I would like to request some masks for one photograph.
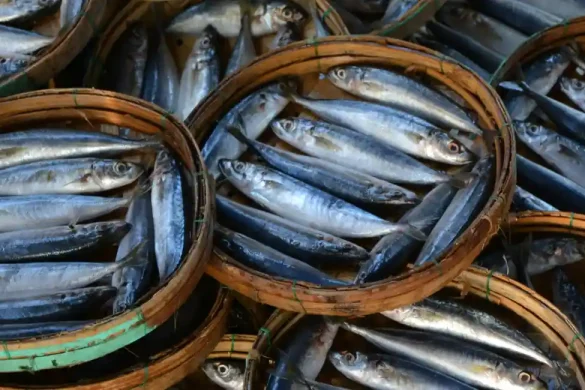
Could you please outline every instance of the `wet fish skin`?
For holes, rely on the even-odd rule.
[[[490,314],[468,306],[460,304],[452,300],[447,300],[432,298],[428,298],[419,302],[381,313],[384,316],[404,325],[427,332],[433,332],[447,335],[473,342],[504,351],[554,367],[552,361],[541,351],[523,334]]]
[[[316,263],[337,263],[342,261],[355,262],[367,258],[366,250],[353,243],[317,230],[309,228],[272,214],[237,203],[219,195],[216,195],[216,205],[220,219],[228,227],[241,232],[245,232],[247,236],[294,258],[302,259],[309,264]]]
[[[343,328],[361,336],[386,352],[396,353],[424,366],[438,371],[471,385],[494,390],[504,389],[517,390],[523,389],[546,390],[545,385],[533,375],[511,360],[470,344],[462,344],[452,338],[427,332],[413,331],[394,331],[390,333],[383,333],[344,322]],[[460,348],[452,348],[456,341]]]
[[[178,113],[180,118],[185,120],[219,84],[220,76],[220,69],[218,49],[218,33],[209,25],[197,39],[188,58],[181,76],[180,82],[178,104]]]
[[[403,231],[417,239],[424,240],[425,236],[416,229],[410,226],[391,223],[323,191],[267,167],[235,160],[220,160],[220,168],[225,177],[241,192],[267,209],[294,222],[341,237],[375,237],[397,231]]]
[[[436,171],[404,153],[385,144],[372,137],[343,127],[323,122],[299,118],[287,118],[273,121],[270,126],[277,137],[307,154],[353,169],[360,171],[392,183],[434,184],[451,181],[450,175]]]
[[[402,233],[398,232],[382,237],[372,249],[368,261],[361,264],[355,284],[361,284],[381,280],[401,270],[418,250],[422,247],[422,243]],[[437,186],[426,195],[420,204],[405,214],[398,222],[413,225],[426,235],[430,234],[435,224],[441,217],[458,190],[446,182]]]
[[[55,294],[24,299],[16,299],[0,300],[0,324],[13,323],[46,322],[54,321],[73,320],[85,317],[84,314],[93,311],[109,299],[115,296],[116,292],[115,288],[107,286],[102,286],[64,291]]]
[[[239,262],[245,266],[266,274],[273,276],[312,283],[317,285],[326,286],[345,286],[348,284],[338,279],[333,278],[319,270],[301,261],[286,255],[260,243],[242,234],[234,232],[216,224],[215,229],[215,242],[218,247]]]
[[[19,72],[23,70],[31,64],[35,59],[35,57],[24,54],[4,54],[0,53],[0,79],[4,78]]]
[[[7,133],[0,135],[0,168],[38,161],[65,158],[93,156],[111,156],[132,151],[139,151],[147,149],[156,149],[160,147],[160,142],[153,140],[130,140],[98,132],[61,129],[33,129],[29,130]]]
[[[418,3],[418,0],[390,0],[387,8],[381,20],[380,24],[383,25],[398,21]]]
[[[80,14],[82,10],[86,0],[61,0],[60,25],[62,29],[70,27],[76,20]]]
[[[15,262],[52,260],[62,257],[76,255],[94,250],[101,246],[119,242],[131,229],[131,225],[123,221],[109,221],[105,222],[97,222],[83,225],[51,227],[12,232],[0,233],[0,262],[6,263]]]
[[[434,389],[439,390],[446,390],[457,389],[462,390],[474,388],[459,381],[435,371],[430,370],[410,361],[387,355],[379,354],[366,354],[358,351],[354,353],[346,352],[331,352],[329,356],[330,361],[338,371],[348,378],[369,388],[393,390],[403,389],[418,390]]]
[[[163,150],[157,155],[152,182],[151,198],[153,217],[156,261],[161,282],[174,273],[181,263],[185,245],[185,229],[186,225],[183,197],[182,179],[178,164],[170,154]]]
[[[560,82],[561,89],[565,95],[583,111],[585,111],[585,83],[581,80],[575,78],[561,77]]]
[[[49,14],[59,6],[59,0],[12,0],[10,1],[6,1],[0,4],[0,23],[7,24],[17,24],[29,21],[36,18]]]
[[[162,35],[158,37],[158,47],[148,57],[144,73],[143,90],[141,94],[142,99],[157,105],[169,113],[173,113],[177,112],[177,108],[179,92],[179,76],[177,66],[168,46],[165,37]]]
[[[6,324],[0,325],[0,340],[5,341],[31,338],[45,336],[51,334],[70,332],[94,323],[94,321],[61,321],[57,322]]]
[[[49,45],[54,41],[54,37],[48,37],[37,33],[0,24],[0,40],[3,44],[2,51],[6,54],[31,54]]]
[[[292,22],[287,23],[279,29],[275,37],[270,45],[270,49],[273,50],[284,47],[292,43],[297,41],[302,40],[302,36],[297,25]]]
[[[222,359],[220,360],[207,360],[202,366],[203,371],[212,382],[226,390],[244,390],[244,374],[245,366],[240,362]]]
[[[585,331],[585,298],[582,294],[577,286],[570,282],[566,274],[560,269],[556,269],[554,274],[553,291],[553,302],[571,321],[576,327],[579,333],[583,334]]]
[[[514,210],[519,211],[559,211],[558,209],[527,191],[517,185],[513,197],[513,201],[512,201]]]
[[[241,22],[241,29],[228,62],[226,71],[224,77],[225,78],[243,68],[253,61],[257,55],[252,36],[250,14],[247,12],[243,14]]]
[[[479,161],[473,169],[474,177],[467,187],[460,189],[455,196],[449,206],[434,227],[415,262],[415,266],[421,266],[431,261],[435,261],[447,251],[459,235],[471,223],[483,206],[486,198],[488,197],[491,186],[493,161],[491,158],[486,158]]]
[[[113,89],[117,92],[123,93],[135,97],[140,97],[142,89],[147,60],[149,44],[148,32],[144,24],[137,23],[130,26],[118,40],[108,59],[112,59],[113,75],[115,79]]]

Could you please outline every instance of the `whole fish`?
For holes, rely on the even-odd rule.
[[[269,275],[298,281],[302,281],[324,286],[342,286],[347,285],[347,283],[331,277],[323,272],[301,261],[286,255],[274,249],[264,245],[242,234],[234,232],[216,224],[215,229],[215,241],[217,246],[227,254],[245,266],[255,270]]]
[[[559,211],[558,209],[541,199],[532,194],[519,186],[516,186],[513,197],[512,204],[514,210],[519,211]]]
[[[110,66],[113,68],[109,75],[114,77],[113,89],[117,92],[123,93],[135,97],[140,97],[142,89],[148,53],[149,44],[148,32],[144,24],[137,23],[130,26],[117,41],[110,55],[108,56],[108,60],[112,62]]]
[[[541,351],[521,332],[508,325],[490,314],[451,300],[445,300],[433,298],[428,298],[419,302],[381,313],[384,316],[404,325],[425,331],[439,333],[459,338],[511,353],[517,356],[537,361],[552,367],[554,366],[550,359]]]
[[[238,36],[241,28],[241,8],[238,0],[205,0],[187,9],[172,20],[167,28],[167,32],[176,33],[191,34],[195,35],[199,34],[209,25],[213,26],[221,36],[232,38]],[[251,30],[253,36],[262,36],[277,32],[279,27],[289,22],[300,24],[307,18],[301,6],[290,0],[273,0],[261,1],[253,0],[250,11],[251,17]]]
[[[385,351],[399,354],[417,363],[446,374],[474,386],[478,386],[482,388],[498,390],[504,389],[515,390],[525,389],[540,390],[546,390],[544,384],[532,374],[514,362],[508,359],[474,345],[463,343],[452,338],[427,332],[413,331],[394,331],[390,333],[383,333],[347,323],[342,326],[348,330],[363,337],[368,341]]]
[[[0,168],[36,161],[89,156],[110,156],[127,152],[158,148],[160,145],[159,141],[149,140],[130,140],[98,132],[60,129],[36,129],[0,134]]]
[[[316,0],[309,0],[309,7],[311,18],[312,19],[315,31],[315,38],[321,38],[326,37],[331,35],[328,30],[324,22],[321,18],[318,13],[317,7]]]
[[[575,18],[581,15],[585,15],[585,4],[580,0],[560,0],[553,3],[547,0],[518,0],[524,3],[529,4],[542,10],[548,12],[557,16],[563,19],[570,19]]]
[[[416,194],[408,190],[366,174],[328,161],[312,157],[288,152],[247,138],[237,129],[230,129],[231,134],[248,145],[262,160],[275,169],[322,190],[354,203],[365,204],[405,205],[418,203],[418,198]]]
[[[367,258],[366,250],[350,242],[328,234],[290,221],[273,214],[237,203],[219,195],[216,195],[216,206],[222,222],[237,231],[244,232],[248,236],[289,256],[303,260],[308,263],[323,263],[354,262]]]
[[[28,196],[16,196],[0,197],[0,232],[4,232],[42,228],[65,225],[71,225],[105,215],[113,211],[127,206],[131,198],[102,197],[75,195],[30,195]]]
[[[136,255],[143,244],[139,244],[123,261],[115,262],[61,262],[53,263],[49,262],[13,264],[0,264],[0,293],[4,299],[29,297],[85,287],[124,267],[140,264],[144,260]]]
[[[29,21],[52,13],[59,5],[59,0],[9,0],[0,4],[0,23],[17,24]]]
[[[331,322],[321,317],[307,317],[299,326],[290,342],[279,355],[278,360],[274,374],[270,376],[266,388],[268,390],[280,390],[306,388],[303,386],[295,385],[288,379],[286,374],[292,372],[303,378],[310,380],[315,380],[325,363],[328,353],[337,334],[339,329],[339,324]]]
[[[0,325],[0,340],[5,341],[12,340],[25,339],[44,336],[51,334],[70,332],[80,329],[95,322],[96,321],[61,321],[59,322],[31,323],[13,324],[6,324]]]
[[[526,83],[535,91],[544,95],[547,95],[566,69],[570,62],[569,50],[561,49],[549,52],[538,57],[529,64],[523,68]],[[504,101],[512,120],[526,121],[538,104],[524,93],[520,93],[513,91],[509,91],[506,95]]]
[[[531,149],[540,156],[551,166],[557,171],[566,177],[574,181],[581,186],[585,186],[585,179],[581,173],[585,168],[585,147],[569,138],[563,136],[552,130],[545,127],[528,122],[515,122],[515,131],[518,137]]]
[[[186,224],[183,197],[182,179],[178,164],[169,153],[163,150],[157,155],[152,182],[152,192],[151,197],[154,228],[154,239],[156,259],[160,280],[164,280],[174,272],[180,265],[185,245],[185,232]]]
[[[374,237],[397,231],[402,231],[417,239],[423,240],[427,237],[417,229],[408,225],[391,223],[340,199],[291,177],[260,165],[233,160],[220,160],[220,168],[225,177],[237,188],[243,193],[264,207],[277,214],[292,221],[332,234],[342,237]]]
[[[97,222],[84,225],[64,226],[0,233],[0,262],[43,261],[63,257],[88,253],[100,247],[117,243],[130,231],[131,225],[123,221],[108,221],[104,222]]]
[[[245,67],[255,59],[257,55],[252,36],[250,15],[247,8],[242,14],[241,27],[240,31],[228,62],[226,71],[224,77],[226,77]],[[245,0],[239,0],[243,2]]]
[[[3,43],[2,52],[6,53],[27,54],[31,54],[49,45],[54,41],[55,37],[48,37],[37,33],[0,24],[0,41]]]
[[[284,24],[284,26],[280,27],[275,37],[270,45],[270,50],[275,50],[286,46],[292,43],[297,41],[302,40],[302,36],[297,25],[291,22]]]
[[[209,25],[197,39],[187,60],[180,81],[178,104],[178,113],[180,118],[184,120],[201,104],[204,98],[214,91],[219,83],[220,75],[220,69],[218,49],[218,36],[216,31]]]
[[[5,54],[0,52],[0,79],[14,74],[19,72],[23,70],[31,64],[36,58],[32,56],[24,54],[9,53]]]
[[[358,351],[354,353],[346,352],[331,352],[329,356],[330,361],[338,371],[348,378],[369,388],[384,390],[400,390],[404,389],[415,390],[465,390],[474,388],[459,381],[435,371],[426,368],[410,361],[387,355],[377,354],[365,354]]]
[[[135,304],[149,288],[153,267],[155,263],[153,214],[151,203],[151,192],[147,191],[134,199],[130,205],[126,217],[126,222],[133,227],[119,244],[116,256],[116,261],[121,261],[131,252],[132,248],[143,242],[145,243],[137,255],[145,260],[142,265],[133,267],[126,267],[115,272],[112,277],[112,286],[117,287],[117,295],[114,301],[113,308],[114,314],[125,311]]]
[[[471,121],[463,110],[440,93],[411,78],[389,70],[363,66],[344,66],[331,69],[328,73],[328,79],[336,86],[359,97],[391,106],[427,120],[437,125],[477,134],[482,136],[482,131]],[[389,132],[394,136],[394,132]]]
[[[571,211],[579,213],[585,213],[585,189],[569,179],[550,170],[519,155],[516,156],[518,184],[545,201],[562,211]]]
[[[288,100],[282,93],[288,87],[293,88],[297,84],[291,80],[284,80],[270,84],[249,95],[229,111],[219,122],[209,137],[205,142],[202,151],[208,171],[215,179],[219,177],[218,161],[223,158],[237,158],[246,150],[246,146],[233,137],[228,132],[229,127],[241,122],[241,127],[246,130],[246,138],[256,139],[265,129],[268,125],[288,104]]]
[[[76,20],[79,15],[80,15],[86,0],[61,0],[60,19],[60,23],[61,29],[67,28],[71,26]]]
[[[488,6],[488,2],[480,0],[473,0],[469,3],[476,9],[501,21],[523,33],[530,35],[546,29],[562,22],[561,18],[543,10],[531,4],[525,3],[519,0],[491,0]]]
[[[447,251],[462,231],[469,226],[482,208],[488,196],[492,183],[492,172],[493,162],[491,158],[486,158],[478,162],[473,170],[475,176],[467,187],[460,189],[455,196],[449,206],[434,227],[420,253],[415,263],[416,266],[421,266],[431,261],[435,261]]]
[[[397,272],[402,271],[414,254],[422,247],[422,243],[400,232],[384,235],[372,249],[368,261],[362,263],[355,284],[360,284],[382,280]],[[441,217],[451,202],[457,191],[453,186],[446,183],[437,186],[426,195],[420,204],[405,214],[398,222],[414,226],[426,235],[430,234],[435,224]]]
[[[97,309],[108,300],[115,296],[116,292],[115,288],[107,286],[96,287],[77,289],[65,291],[50,295],[21,299],[0,299],[0,323],[22,323],[55,321],[79,319],[85,317],[84,313],[89,313]]]
[[[554,274],[553,291],[553,295],[552,300],[555,306],[559,308],[570,320],[575,326],[580,334],[585,333],[585,298],[577,286],[570,282],[566,274],[560,269],[556,269]]]
[[[585,111],[585,82],[575,78],[562,77],[560,80],[561,89],[565,95],[583,111]]]
[[[436,17],[438,21],[473,39],[487,48],[492,50],[504,56],[509,56],[529,37],[524,34],[510,27],[498,20],[480,13],[460,3],[451,3],[446,4],[437,12]]]
[[[364,0],[360,1],[346,0],[333,0],[333,3],[338,4],[343,7],[348,11],[360,14],[371,14],[375,15],[384,13],[388,6],[389,0]]]
[[[107,191],[125,186],[134,182],[144,171],[142,167],[130,162],[92,158],[80,158],[76,159],[61,159],[37,162],[0,169],[0,195],[70,194],[93,193]]]
[[[381,20],[380,24],[385,25],[399,20],[407,14],[414,6],[418,4],[418,0],[390,0],[387,8]]]
[[[434,170],[402,152],[382,143],[370,136],[345,128],[327,123],[298,118],[289,118],[273,121],[271,127],[277,137],[307,154],[351,168],[394,183],[433,184],[453,181],[452,177],[445,173]]]
[[[472,155],[446,133],[425,120],[409,113],[383,105],[355,100],[320,100],[306,99],[293,94],[291,98],[294,102],[310,110],[323,119],[373,137],[382,142],[405,153],[415,156],[452,165],[460,165],[469,163],[472,159]]]
[[[244,390],[244,372],[245,368],[243,362],[222,360],[207,360],[202,366],[203,371],[212,382],[224,389],[229,390]]]
[[[143,90],[141,94],[142,99],[155,104],[159,106],[166,111],[172,113],[177,112],[179,89],[179,78],[177,66],[164,37],[160,35],[158,46],[154,52],[148,56],[148,58],[145,69],[143,85]]]

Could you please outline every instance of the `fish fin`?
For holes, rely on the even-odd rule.
[[[411,224],[406,224],[405,227],[404,233],[418,241],[426,241],[427,237],[428,236],[416,227]]]
[[[460,188],[466,188],[472,180],[478,176],[476,172],[461,172],[454,175],[450,178],[449,182],[453,187]]]

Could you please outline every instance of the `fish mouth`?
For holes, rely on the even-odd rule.
[[[218,167],[220,171],[226,178],[231,171],[232,167],[232,161],[228,159],[224,158],[218,160]]]

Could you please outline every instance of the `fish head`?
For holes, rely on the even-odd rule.
[[[474,155],[458,141],[454,139],[444,132],[440,130],[430,132],[430,135],[426,147],[429,153],[441,158],[443,160],[459,165],[469,163],[474,160]]]
[[[271,127],[274,133],[281,139],[285,141],[293,144],[299,141],[302,141],[304,133],[303,128],[300,121],[296,118],[287,118],[283,119],[279,119],[271,121]]]
[[[283,26],[290,22],[297,24],[303,23],[307,18],[306,12],[297,3],[287,0],[270,0],[266,6],[267,8],[267,12],[270,16],[272,24],[276,26]]]
[[[544,144],[546,140],[550,138],[552,131],[543,126],[539,125],[530,122],[514,121],[514,125],[515,131],[518,137],[524,142],[528,144]]]
[[[585,82],[576,78],[562,77],[560,81],[560,85],[563,92],[570,96],[580,96],[582,97],[585,92]]]
[[[233,185],[242,190],[249,189],[253,187],[258,178],[262,176],[262,172],[261,166],[254,164],[237,160],[219,159],[218,165],[221,172]]]
[[[143,174],[144,170],[140,165],[130,162],[111,160],[93,164],[93,171],[97,178],[102,182],[106,180],[129,182],[132,182]]]
[[[368,356],[359,352],[352,353],[348,351],[335,352],[333,351],[329,353],[329,360],[337,369],[343,373],[350,373],[354,374],[365,371],[368,365]]]
[[[502,386],[506,388],[522,390],[546,390],[547,388],[545,384],[537,377],[529,371],[518,366],[514,367],[504,363],[497,363],[494,373],[497,378],[498,383]]]
[[[279,48],[291,44],[291,43],[302,39],[302,36],[296,23],[289,22],[284,26],[280,28],[275,39],[275,46]]]
[[[219,36],[217,30],[213,26],[209,25],[203,31],[198,37],[195,42],[192,50],[190,56],[192,58],[196,58],[200,60],[205,60],[210,61],[216,56]]]
[[[141,49],[146,51],[148,44],[148,33],[144,24],[137,23],[132,25],[129,29],[129,41],[132,47]]]
[[[241,368],[232,362],[226,361],[208,361],[203,364],[202,371],[215,383],[225,388],[242,388],[243,382],[243,374]]]
[[[365,75],[365,71],[363,68],[356,66],[346,66],[342,67],[336,67],[328,71],[327,76],[330,81],[336,86],[345,90],[356,90],[360,81],[362,81]]]

